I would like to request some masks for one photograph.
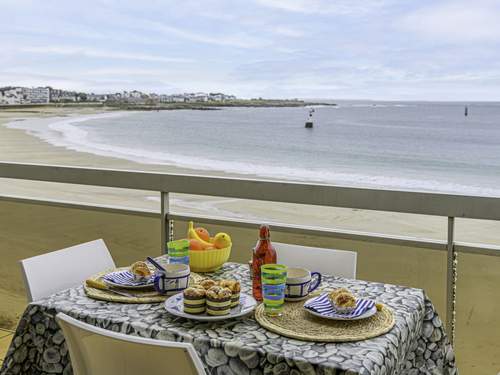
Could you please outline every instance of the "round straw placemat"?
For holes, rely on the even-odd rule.
[[[255,317],[259,324],[265,328],[273,332],[287,337],[306,341],[325,342],[348,342],[364,340],[381,335],[389,331],[395,325],[394,315],[391,309],[384,305],[379,305],[380,307],[376,314],[369,318],[359,320],[343,321],[326,319],[314,316],[306,311],[303,307],[303,302],[289,302],[284,305],[282,316],[274,317],[267,316],[264,312],[264,305],[260,304],[255,311]]]
[[[163,302],[170,296],[158,294],[154,289],[143,289],[139,290],[123,289],[119,290],[134,296],[132,297],[121,296],[110,291],[90,287],[85,283],[82,285],[87,296],[94,299],[112,302],[141,304],[148,303],[158,303]],[[189,284],[196,284],[204,278],[197,273],[191,272],[190,277]],[[90,280],[102,282],[102,276],[114,270],[108,270],[89,277]],[[124,267],[122,268],[118,268],[115,270],[122,270],[129,267]]]

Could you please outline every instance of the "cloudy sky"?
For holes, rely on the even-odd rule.
[[[244,97],[276,97],[427,100],[500,100],[500,0],[206,0],[127,0],[47,1],[0,0],[0,85],[44,85],[99,93],[135,89],[148,92],[221,91]]]

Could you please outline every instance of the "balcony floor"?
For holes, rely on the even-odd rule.
[[[10,345],[13,336],[13,332],[8,330],[2,329],[0,329],[0,367],[2,366],[4,358]]]

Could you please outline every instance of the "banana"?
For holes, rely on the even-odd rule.
[[[194,224],[191,220],[188,224],[188,228],[187,237],[189,239],[199,239],[196,237],[198,237],[194,229]]]
[[[188,225],[188,231],[187,235],[188,239],[194,239],[198,241],[202,244],[203,248],[209,248],[209,247],[213,248],[214,246],[212,243],[205,241],[199,237],[197,233],[194,229],[194,224],[191,220]]]

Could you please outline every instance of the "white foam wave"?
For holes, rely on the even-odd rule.
[[[87,131],[78,127],[76,124],[95,119],[112,118],[133,114],[129,112],[115,112],[102,114],[75,117],[53,120],[38,121],[29,120],[21,122],[11,122],[8,126],[22,129],[54,145],[81,152],[86,152],[102,156],[116,157],[144,164],[153,164],[168,165],[200,171],[215,171],[241,175],[254,175],[268,178],[301,181],[332,183],[340,185],[425,191],[492,196],[500,196],[500,189],[488,188],[479,185],[455,183],[448,181],[439,181],[422,178],[414,178],[365,173],[354,173],[330,170],[313,170],[305,168],[257,164],[232,160],[217,160],[189,155],[183,155],[114,145],[89,140]]]

